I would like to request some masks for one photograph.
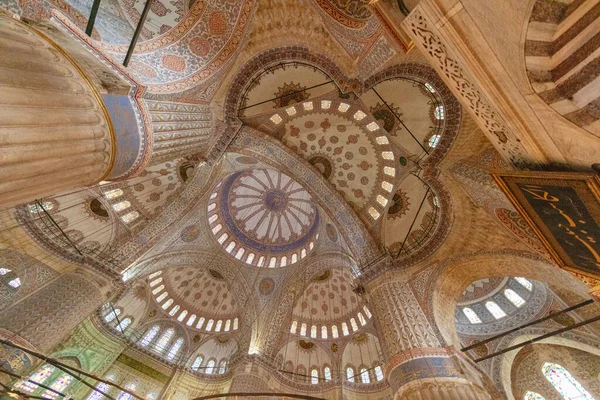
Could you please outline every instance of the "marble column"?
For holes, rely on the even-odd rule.
[[[0,325],[5,333],[4,337],[22,343],[28,343],[40,352],[48,352],[63,340],[82,321],[107,300],[111,286],[108,282],[93,273],[79,269],[59,277],[0,313]]]
[[[370,305],[380,334],[379,338],[387,360],[385,370],[388,381],[397,399],[434,400],[477,400],[490,399],[477,376],[478,372],[471,369],[449,348],[445,348],[438,338],[409,285],[403,282],[382,280],[380,285],[369,289]]]
[[[193,104],[146,100],[145,101],[151,119],[153,138],[151,165],[154,165],[181,157],[197,154],[205,155],[211,134],[211,113],[209,107]]]
[[[91,82],[67,54],[42,34],[21,22],[0,14],[0,207],[4,208],[64,191],[97,183],[108,176],[114,162],[115,146],[114,134],[108,113],[100,95]]]

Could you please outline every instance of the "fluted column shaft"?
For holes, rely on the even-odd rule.
[[[48,352],[64,339],[79,323],[106,301],[106,291],[107,287],[101,288],[96,278],[80,270],[73,272],[63,275],[0,313],[0,326],[17,337],[29,343],[42,352]]]
[[[386,373],[390,385],[395,393],[395,399],[436,400],[477,400],[491,398],[480,385],[471,383],[472,374],[467,374],[461,361],[449,349],[442,346],[425,314],[421,308],[411,288],[407,283],[386,281],[370,291],[370,304],[380,332],[380,339],[383,350],[387,358]]]
[[[153,140],[151,165],[153,165],[180,157],[205,153],[209,142],[211,130],[211,115],[209,107],[192,104],[145,100],[152,124]]]
[[[109,173],[114,161],[114,135],[108,113],[97,90],[76,65],[61,49],[40,33],[20,22],[6,16],[0,16],[0,207],[7,207],[67,190],[97,183]]]

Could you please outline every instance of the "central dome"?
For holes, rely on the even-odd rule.
[[[208,208],[208,218],[213,234],[228,253],[248,264],[270,268],[292,264],[305,257],[314,246],[314,241],[318,238],[319,214],[310,194],[298,183],[288,176],[278,171],[265,169],[253,169],[234,173],[216,186],[210,197]]]

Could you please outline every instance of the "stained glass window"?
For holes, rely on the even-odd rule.
[[[114,210],[118,212],[126,209],[130,207],[131,205],[131,203],[129,201],[125,200],[117,203],[112,206]]]
[[[317,327],[314,325],[312,325],[311,328],[310,337],[312,338],[316,338],[317,336]]]
[[[231,324],[231,320],[228,319],[225,323],[224,331],[227,332],[230,330]]]
[[[362,383],[366,383],[366,384],[370,383],[370,377],[367,369],[365,368],[361,368],[360,372],[361,376],[361,379]]]
[[[346,322],[342,322],[342,331],[344,336],[350,335],[349,334],[349,330],[347,325]]]
[[[206,328],[207,331],[211,331],[214,324],[214,320],[213,319],[209,319],[207,323]]]
[[[323,339],[327,339],[328,337],[328,335],[327,326],[322,326],[321,329],[321,338]]]
[[[559,365],[554,363],[547,363],[542,366],[542,372],[546,378],[562,396],[566,400],[594,400],[594,398],[566,369]]]
[[[123,319],[118,326],[118,331],[123,332],[124,332],[126,328],[130,325],[132,321],[131,318],[127,317],[128,318]]]
[[[434,114],[436,119],[441,120],[439,119],[444,119],[445,113],[444,107],[442,106],[437,106],[435,109]]]
[[[307,327],[306,323],[302,323],[300,330],[300,335],[302,336],[306,336],[306,333]]]
[[[8,282],[8,285],[14,288],[16,288],[20,287],[22,283],[21,282],[19,277],[13,279]]]
[[[165,286],[163,285],[161,285],[152,290],[152,294],[156,295],[157,294],[163,290]]]
[[[425,84],[424,82],[424,84],[428,91],[432,92],[430,93],[435,93],[435,90],[432,85],[426,82]]]
[[[533,288],[533,286],[531,282],[525,278],[521,277],[515,277],[514,279],[524,287],[528,290],[531,291]]]
[[[157,342],[155,346],[155,349],[160,352],[162,352],[170,341],[174,333],[174,329],[170,328],[163,334]]]
[[[290,332],[295,334],[297,329],[297,321],[294,320],[291,325]]]
[[[434,148],[437,146],[441,138],[441,135],[437,134],[435,135],[433,135],[429,138],[428,143],[429,147]]]
[[[331,371],[330,367],[326,366],[324,369],[324,377],[326,381],[331,381]]]
[[[183,343],[183,338],[180,338],[176,340],[176,341],[170,349],[168,353],[166,358],[169,360],[173,360],[178,353]]]
[[[11,272],[11,270],[6,268],[0,268],[0,276],[5,275],[10,272]]]
[[[335,325],[333,325],[331,331],[332,329],[332,336],[333,338],[337,338],[339,337],[338,332],[338,327]]]
[[[377,381],[381,381],[384,379],[383,372],[381,366],[376,366],[375,369],[375,373]]]
[[[123,195],[123,191],[120,189],[114,189],[103,193],[106,199],[113,199],[115,198]]]
[[[202,356],[198,356],[195,360],[192,366],[193,371],[194,370],[198,370],[203,360],[203,358]]]
[[[471,308],[467,307],[466,307],[462,309],[463,313],[468,319],[472,324],[477,324],[482,322],[480,318],[477,315]]]
[[[159,303],[163,300],[168,296],[168,292],[164,292],[156,298],[156,301]]]
[[[146,400],[156,400],[157,396],[155,393],[150,393],[146,395]]]
[[[173,316],[179,311],[180,307],[179,305],[175,305],[169,312],[169,315],[172,316]]]
[[[505,297],[510,301],[517,307],[520,307],[525,304],[525,300],[513,290],[511,289],[506,289],[504,292]]]
[[[158,278],[150,282],[150,286],[153,287],[157,285],[158,283],[162,282],[163,278],[161,277]]]
[[[535,392],[533,392],[529,391],[525,393],[524,400],[546,400],[543,396]]]
[[[215,360],[209,360],[209,362],[207,364],[206,373],[209,374],[213,374],[215,365]]]
[[[353,330],[353,331],[357,331],[358,330],[358,326],[354,318],[351,318],[350,320],[351,326]]]
[[[350,382],[354,382],[354,375],[355,375],[354,371],[352,367],[348,367],[346,370],[346,372],[347,380]]]
[[[495,319],[499,319],[505,317],[506,313],[498,306],[498,304],[492,301],[485,302],[485,306],[489,312],[493,315]]]
[[[219,374],[224,374],[226,371],[227,366],[227,362],[226,360],[222,360],[220,363],[219,370]]]
[[[233,322],[233,330],[237,330],[238,328],[238,321],[239,321],[237,317],[236,317]]]
[[[118,316],[119,316],[121,312],[122,311],[118,308],[113,311],[112,309],[105,317],[105,321],[108,323],[112,321]]]
[[[109,385],[101,382],[96,386],[96,390],[92,392],[90,396],[88,396],[87,400],[100,400],[106,396],[102,394],[107,392]]]
[[[157,334],[159,330],[159,326],[154,326],[149,330],[143,338],[140,344],[144,347],[148,345],[154,338]]]
[[[363,306],[363,309],[368,318],[371,318],[372,316],[371,312],[370,311],[367,307],[368,306]]]
[[[121,217],[122,220],[126,223],[127,223],[131,222],[139,217],[139,215],[140,215],[138,211],[132,211],[122,216]]]
[[[37,204],[32,204],[28,206],[29,212],[33,214],[34,213],[39,213],[43,212],[43,210],[49,211],[50,210],[54,207],[54,203],[46,201],[48,202],[40,202],[41,206],[36,203]]]
[[[49,365],[45,365],[34,373],[29,379],[37,383],[44,383],[47,378],[54,372],[54,367]],[[32,392],[37,389],[38,385],[31,382],[25,381],[19,381],[15,386],[15,388],[28,392]]]
[[[359,322],[360,322],[362,326],[366,325],[366,321],[362,313],[359,312],[358,315]]]
[[[222,327],[222,320],[218,320],[215,327],[215,332],[220,332]]]
[[[311,372],[311,384],[318,384],[319,380],[318,373],[317,369],[312,369]]]
[[[205,321],[205,318],[204,317],[200,317],[200,318],[196,326],[197,329],[201,329]]]
[[[162,306],[162,307],[165,311],[169,306],[171,306],[174,300],[171,298],[165,302]]]
[[[196,314],[192,314],[189,318],[186,324],[186,325],[191,326],[192,326],[195,321],[197,317]]]
[[[132,395],[123,391],[122,391],[116,399],[117,400],[129,400],[134,399]],[[134,382],[127,384],[125,387],[128,391],[135,392],[137,386],[135,382]]]
[[[183,310],[178,317],[177,320],[181,322],[182,321],[184,320],[188,313],[188,311],[187,310]]]
[[[58,378],[54,381],[50,387],[51,388],[56,391],[62,393],[64,390],[70,383],[72,379],[72,375],[64,374]],[[55,399],[58,395],[58,394],[47,389],[42,396],[48,399]]]

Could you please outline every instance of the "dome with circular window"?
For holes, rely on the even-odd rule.
[[[306,257],[313,248],[318,237],[319,212],[308,191],[290,177],[278,171],[267,169],[253,169],[234,173],[216,186],[208,201],[208,219],[213,235],[229,254],[237,259],[254,266],[271,268],[291,265]]]

